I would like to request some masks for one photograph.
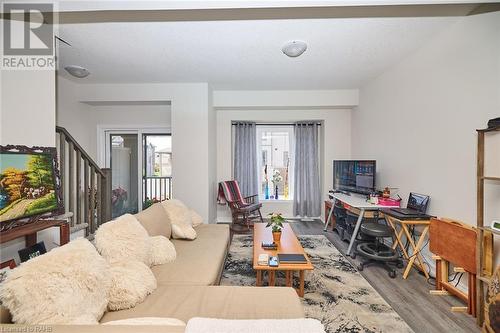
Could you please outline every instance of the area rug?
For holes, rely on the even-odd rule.
[[[307,318],[319,319],[325,326],[327,332],[413,332],[410,328],[380,295],[370,285],[331,243],[325,236],[298,236],[300,241],[315,267],[314,271],[306,272],[305,285],[305,295],[302,300]],[[234,235],[222,277],[221,285],[241,285],[248,286],[255,285],[255,274],[252,263],[253,244],[252,235]],[[278,275],[276,285],[285,285],[284,276]]]

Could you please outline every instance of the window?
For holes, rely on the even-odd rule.
[[[289,200],[293,199],[293,160],[292,156],[293,148],[293,126],[289,126],[285,125],[281,126],[276,125],[272,126],[257,125],[257,156],[261,156],[258,161],[259,179],[259,199],[276,199],[276,185],[278,189],[277,193],[280,200]]]

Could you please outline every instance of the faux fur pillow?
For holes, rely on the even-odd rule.
[[[111,272],[112,285],[109,296],[108,310],[119,310],[131,308],[144,301],[145,298],[157,288],[157,282],[150,268],[143,263],[138,261],[128,261],[124,262],[117,262],[112,264],[110,272]]]
[[[192,226],[192,218],[190,210],[180,201],[175,199],[171,199],[173,200],[168,200],[161,202],[166,211],[169,217],[172,227],[172,237],[175,239],[185,239],[194,240],[197,236],[195,231]]]
[[[191,218],[191,224],[193,227],[197,227],[199,225],[203,224],[203,218],[196,212],[194,210],[190,210]]]
[[[170,240],[163,236],[155,236],[150,238],[150,244],[151,242],[150,251],[151,249],[150,258],[150,265],[159,265],[174,261],[176,258],[176,250],[173,243]]]
[[[97,252],[92,244],[87,239],[78,239],[38,257],[33,258],[11,271],[8,277],[0,286],[0,299],[3,305],[9,309],[14,323],[31,325],[46,324],[97,324],[106,309],[108,302],[108,294],[111,287],[111,279],[109,275],[109,265]]]
[[[149,266],[150,247],[149,236],[145,229],[136,219],[133,215],[126,214],[113,221],[107,222],[100,226],[95,235],[95,245],[101,255],[111,263],[134,260],[142,262]]]

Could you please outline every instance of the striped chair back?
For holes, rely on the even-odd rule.
[[[245,201],[242,195],[237,181],[232,180],[230,181],[224,181],[219,183],[218,198],[218,202],[221,204],[231,203],[235,202],[239,202],[245,205]]]

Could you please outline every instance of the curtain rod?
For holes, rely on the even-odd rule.
[[[255,124],[258,126],[293,126],[297,123],[264,123],[256,122]],[[230,124],[232,124],[232,126],[242,123],[249,122],[247,121],[234,121]],[[321,122],[318,122],[317,125],[320,126],[322,125]]]

